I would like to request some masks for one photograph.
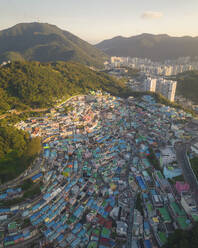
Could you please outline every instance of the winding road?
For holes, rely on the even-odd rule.
[[[176,154],[177,156],[177,160],[181,166],[185,180],[187,181],[190,186],[191,190],[197,205],[198,207],[198,182],[196,177],[191,167],[189,159],[187,155],[187,145],[182,143],[179,143],[175,145]]]

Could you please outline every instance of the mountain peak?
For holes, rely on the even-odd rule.
[[[61,29],[54,25],[47,23],[31,22],[33,23],[20,23],[6,30],[0,31],[0,62],[8,59],[8,56],[12,61],[13,53],[15,58],[19,58],[27,60],[37,60],[41,62],[47,62],[60,60],[65,61],[71,60],[93,66],[99,67],[103,65],[103,62],[109,57],[104,54],[88,43],[82,40],[76,36],[67,31]]]
[[[38,32],[47,33],[51,33],[59,31],[62,31],[57,26],[46,23],[33,22],[31,23],[21,23],[17,24],[14,26],[10,28],[4,30],[0,32],[0,34],[2,33],[9,36],[10,34],[10,36],[14,35],[18,35],[23,34],[28,32],[29,33]]]

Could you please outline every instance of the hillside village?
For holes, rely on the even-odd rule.
[[[146,95],[138,99],[130,96],[127,100],[97,91],[85,96],[76,96],[52,110],[44,117],[31,118],[26,121],[18,123],[16,127],[30,133],[32,137],[41,136],[43,145],[43,151],[31,167],[23,174],[24,178],[30,177],[34,184],[42,183],[41,194],[28,201],[9,207],[0,206],[1,247],[8,247],[16,244],[21,245],[26,244],[26,248],[39,238],[39,243],[45,247],[51,243],[55,247],[86,247],[90,248],[125,247],[162,247],[166,242],[169,235],[177,229],[189,229],[198,218],[198,212],[196,200],[191,192],[189,183],[183,175],[183,171],[177,160],[175,146],[179,143],[189,142],[195,137],[190,125],[193,119],[191,114],[157,103],[153,97]],[[14,186],[10,186],[7,191],[2,189],[0,195],[1,202],[22,195],[22,190],[15,181]],[[29,220],[28,226],[23,224]],[[193,150],[189,155],[193,157]]]

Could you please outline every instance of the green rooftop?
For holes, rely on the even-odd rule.
[[[93,241],[89,243],[88,248],[97,248],[97,242]]]
[[[163,179],[164,178],[160,171],[157,171],[157,176],[161,179]]]
[[[162,216],[162,217],[165,223],[166,222],[171,222],[171,218],[168,211],[166,207],[162,208],[158,208],[159,211],[161,216]]]
[[[100,232],[100,230],[98,229],[94,229],[93,231],[93,235],[94,234],[97,236],[99,236]]]
[[[108,204],[108,202],[107,201],[103,201],[102,206],[103,207],[107,206]]]
[[[153,208],[151,203],[147,203],[147,208],[150,214],[153,210]]]
[[[184,210],[180,208],[176,202],[171,202],[170,205],[174,212],[177,216],[184,216],[185,218],[186,215]]]
[[[8,230],[12,230],[17,229],[17,225],[16,222],[12,222],[8,224]]]
[[[103,228],[102,231],[101,236],[106,236],[104,237],[109,236],[110,236],[111,232],[109,229],[105,228]]]

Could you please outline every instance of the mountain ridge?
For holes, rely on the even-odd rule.
[[[125,84],[122,82],[104,73],[91,70],[86,66],[72,61],[64,62],[62,61],[49,63],[33,62],[26,62],[28,61],[21,62],[17,61],[6,64],[8,65],[0,67],[0,114],[3,114],[12,109],[21,110],[51,107],[55,104],[57,99],[68,98],[76,94],[85,94],[90,92],[90,90],[100,90],[116,94],[118,94],[125,89]]]
[[[11,60],[18,60],[13,58],[13,52],[15,57],[30,61],[35,60],[42,62],[65,61],[74,60],[72,61],[79,62],[91,66],[102,67],[104,62],[108,56],[103,53],[87,42],[83,40],[69,32],[61,29],[54,25],[45,23],[32,22],[34,23],[23,23],[17,24],[10,28],[0,31],[0,62],[10,59]]]
[[[124,56],[145,58],[146,57],[151,59],[154,61],[160,61],[168,59],[176,59],[179,57],[184,57],[188,56],[193,57],[198,56],[198,37],[184,36],[180,37],[172,36],[165,34],[159,34],[155,35],[155,34],[144,33],[139,35],[127,37],[117,36],[111,39],[104,40],[94,46],[102,51],[105,51],[108,55],[113,56]]]

